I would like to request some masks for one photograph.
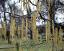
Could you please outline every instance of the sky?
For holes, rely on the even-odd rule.
[[[22,10],[24,16],[25,15],[27,14],[26,8],[24,8],[23,4],[24,3],[20,0],[21,2],[19,4],[19,0],[9,0],[10,5],[13,5],[15,1],[16,4],[14,5],[16,6],[18,10]],[[60,23],[64,22],[64,13],[61,13],[61,11],[56,11],[55,18],[56,23]],[[29,5],[31,9],[31,11],[33,11],[37,10],[36,6],[35,6],[30,3],[29,4]],[[30,1],[36,5],[37,1],[38,0],[32,0]],[[43,6],[44,10],[43,8],[44,12],[46,12],[46,8],[47,7]],[[44,17],[47,19],[47,15],[45,13]],[[64,0],[60,0],[60,2],[64,3]],[[37,24],[38,25],[41,23]],[[8,6],[7,5],[7,7],[8,7]],[[8,10],[8,9],[7,8],[7,10]],[[20,13],[20,15],[21,15],[21,14]],[[56,18],[57,18],[57,19],[56,20]],[[41,21],[41,20],[40,19],[40,21]]]
[[[64,4],[64,0],[59,0],[60,2]]]
[[[15,2],[15,7],[16,7],[18,11],[16,11],[16,13],[22,16],[22,15],[26,15],[27,14],[27,10],[26,9],[23,5],[23,4],[22,0],[20,3],[19,0],[8,0],[5,4],[6,10],[7,12],[11,12],[10,11],[8,4],[9,3],[12,7]],[[59,11],[57,11],[55,15],[55,19],[56,23],[60,23],[64,22],[64,13],[62,13]],[[39,26],[45,23],[43,21],[42,19],[38,20],[37,18],[36,23],[36,25]],[[35,6],[30,3],[29,4],[29,5],[31,9],[31,11],[33,11],[37,10],[36,6]],[[1,17],[0,22],[2,20],[3,22],[3,14],[5,13],[1,12],[0,13],[1,13]],[[37,2],[37,0],[31,0],[32,3],[36,4]],[[9,14],[6,13],[6,16],[8,20],[9,20],[10,19]],[[44,9],[44,13],[46,9],[46,7],[42,6],[44,7],[43,11]],[[47,15],[46,14],[44,16],[47,20]],[[62,0],[59,1],[64,2],[64,0],[60,1]],[[8,22],[10,21],[7,21],[7,23]],[[1,24],[0,26],[1,28]],[[0,7],[1,7],[1,6],[0,5]],[[2,7],[2,9],[3,9],[3,8]]]
[[[27,13],[26,9],[24,8],[23,3],[21,0],[19,4],[19,0],[9,0],[9,4],[12,5],[13,5],[15,1],[16,4],[15,5],[18,9],[22,9],[24,15],[28,14]],[[37,6],[35,6],[30,3],[29,4],[29,5],[31,9],[31,11],[33,11],[37,10],[36,7]],[[32,3],[36,4],[37,0],[31,0]],[[22,5],[21,6],[21,4],[22,4]]]
[[[61,14],[60,12],[56,12],[55,19],[56,23],[63,23],[64,21],[64,13]]]
[[[23,15],[26,15],[27,13],[27,11],[25,7],[24,9],[23,2],[20,2],[20,4],[18,0],[11,0],[10,3],[10,4],[14,4],[15,1],[16,4],[15,5],[18,9],[22,9]],[[35,6],[30,3],[29,4],[29,5],[31,9],[31,11],[33,11],[37,10],[36,6]],[[36,21],[36,25],[39,26],[41,25],[41,27],[43,23],[44,24],[43,20],[41,19],[38,21]],[[38,0],[32,0],[30,1],[36,5],[37,1]],[[21,5],[22,3],[22,7]]]

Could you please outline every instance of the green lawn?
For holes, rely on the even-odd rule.
[[[47,51],[45,46],[45,42],[43,41],[44,42],[40,41],[40,43],[36,44],[32,41],[22,42],[19,40],[18,40],[20,44],[19,51],[31,51],[32,48],[32,51]],[[17,48],[16,47],[14,48],[2,49],[0,49],[0,51],[17,51]],[[0,47],[3,45],[9,45],[7,42],[7,40],[0,40]],[[16,45],[14,43],[10,44],[13,45],[13,44]],[[41,43],[43,44],[40,44]]]

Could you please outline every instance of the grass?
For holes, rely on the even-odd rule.
[[[21,47],[20,46],[19,51],[46,51],[46,48],[45,47],[41,45],[40,47],[38,46],[30,48],[32,47],[27,48],[25,47]],[[11,48],[9,49],[0,49],[0,51],[17,51],[16,48]]]
[[[43,41],[40,41],[40,43],[42,42],[44,44],[38,44],[39,45],[35,44],[37,45],[34,44],[36,43],[31,40],[23,42],[22,42],[19,40],[18,40],[20,44],[20,45],[24,45],[19,47],[19,51],[46,51],[45,42]],[[1,40],[0,38],[0,46],[5,45],[9,45],[7,41],[8,40]],[[0,51],[17,51],[17,48],[10,48],[8,49],[0,49]],[[13,45],[15,43],[10,44]]]

